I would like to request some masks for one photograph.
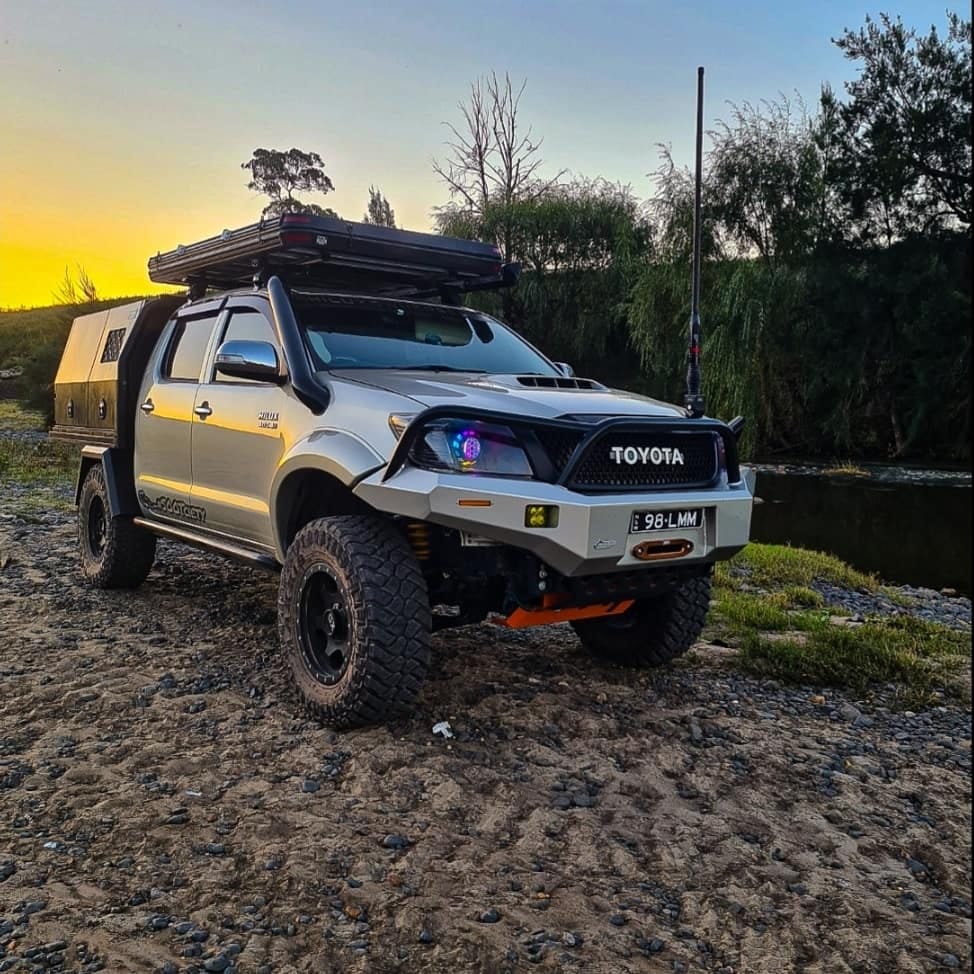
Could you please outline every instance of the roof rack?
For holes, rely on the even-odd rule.
[[[149,279],[156,283],[188,285],[192,293],[201,294],[208,288],[227,290],[250,285],[263,286],[272,274],[281,278],[288,286],[348,290],[405,297],[436,297],[453,304],[465,292],[512,286],[517,283],[521,266],[503,263],[498,247],[485,243],[303,214],[287,214],[237,229],[157,255],[148,260]]]

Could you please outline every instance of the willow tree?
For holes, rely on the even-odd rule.
[[[548,187],[545,192],[507,203],[490,201],[476,217],[462,209],[440,219],[445,234],[493,239],[502,232],[508,235],[509,258],[521,262],[522,276],[518,287],[509,293],[504,315],[547,353],[573,362],[576,368],[615,382],[620,366],[633,374],[627,327],[629,294],[639,268],[649,249],[648,228],[630,188],[602,180],[579,180]],[[486,297],[481,305],[501,312],[495,297]]]
[[[755,106],[732,107],[731,119],[713,131],[705,165],[702,245],[704,258],[702,296],[704,387],[710,413],[729,418],[737,413],[747,416],[746,446],[769,443],[782,448],[799,445],[805,376],[793,352],[801,346],[808,319],[804,303],[806,260],[816,247],[822,191],[822,164],[815,137],[815,121],[784,99]],[[630,321],[632,340],[644,363],[667,396],[678,399],[680,391],[673,382],[685,354],[691,271],[693,187],[690,171],[675,165],[668,150],[663,149],[661,164],[654,174],[658,192],[647,206],[657,242],[657,260],[645,266],[634,288]]]

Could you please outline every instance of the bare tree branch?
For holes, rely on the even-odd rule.
[[[539,153],[543,140],[534,138],[531,126],[523,130],[520,118],[520,102],[527,83],[525,78],[517,88],[506,72],[502,78],[492,72],[472,82],[468,100],[458,104],[463,125],[445,124],[451,136],[445,144],[449,151],[445,160],[433,160],[433,170],[447,186],[451,202],[440,210],[445,214],[454,213],[458,207],[482,218],[489,204],[512,205],[518,201],[540,197],[557,185],[567,170],[561,170],[550,179],[542,180],[538,174],[544,162]],[[508,256],[510,248],[510,231],[505,231],[498,242]]]

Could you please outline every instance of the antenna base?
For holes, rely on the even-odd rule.
[[[686,395],[684,403],[687,413],[690,418],[702,418],[705,414],[705,404],[703,395]]]

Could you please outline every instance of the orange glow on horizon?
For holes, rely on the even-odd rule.
[[[235,187],[203,207],[190,198],[174,206],[145,207],[139,215],[129,199],[113,199],[111,187],[99,186],[98,199],[105,207],[100,212],[93,202],[73,204],[71,200],[57,200],[48,185],[42,191],[22,193],[22,202],[0,196],[0,310],[15,310],[53,305],[67,270],[76,285],[82,268],[95,285],[99,298],[134,297],[180,290],[171,286],[154,284],[148,279],[147,260],[157,253],[251,223],[259,218],[260,201]],[[0,163],[0,184],[5,191],[9,186]]]
[[[95,285],[99,298],[135,297],[175,291],[173,287],[155,284],[149,281],[144,265],[127,260],[122,247],[115,247],[112,252],[95,253],[76,249],[46,248],[42,244],[18,245],[3,241],[0,245],[0,311],[49,306],[58,302],[55,294],[62,287],[66,269],[77,286],[80,268],[84,270]]]
[[[93,203],[68,205],[47,188],[45,194],[23,193],[23,202],[1,200],[0,210],[0,310],[51,305],[64,280],[66,269],[76,284],[82,267],[95,285],[99,298],[139,296],[177,290],[170,286],[153,284],[148,278],[147,261],[155,253],[220,231],[227,222],[198,208],[184,214],[178,207],[166,207],[160,212],[148,208],[137,218],[128,200],[118,200],[118,210],[109,213],[110,204],[100,212]],[[111,189],[105,186],[98,195],[104,205],[111,200]],[[246,212],[238,216],[240,226],[255,218]]]

